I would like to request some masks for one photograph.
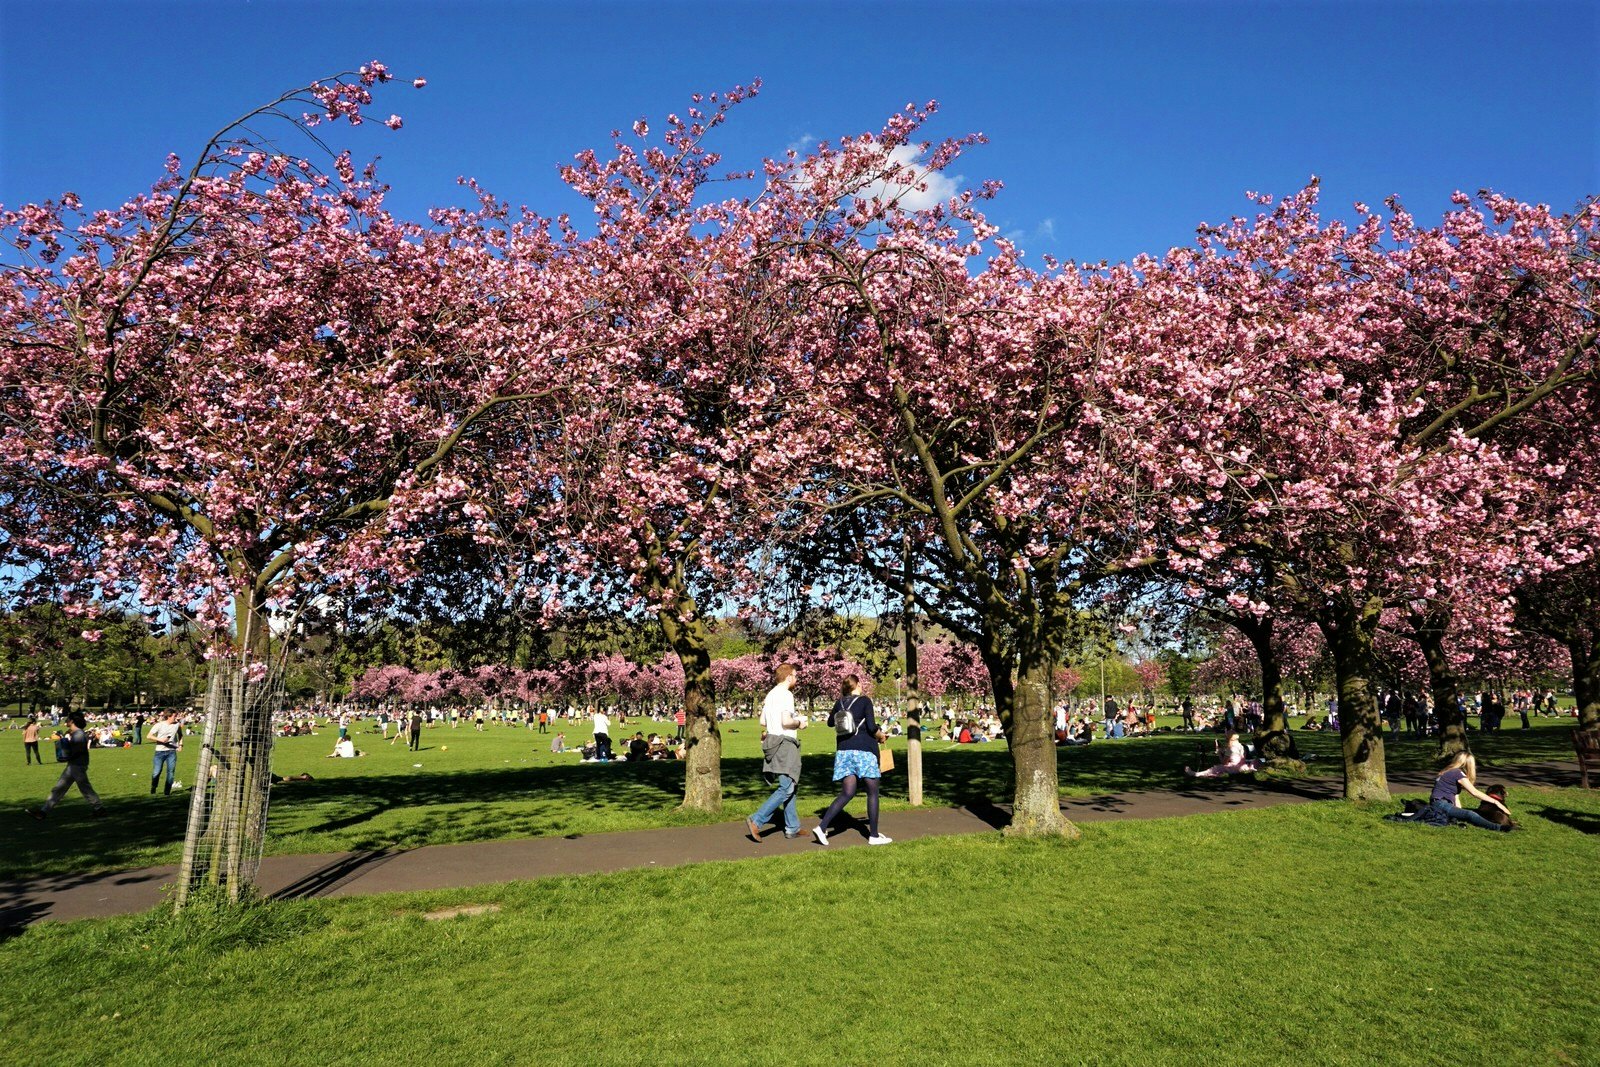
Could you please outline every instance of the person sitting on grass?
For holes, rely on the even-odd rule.
[[[632,762],[644,762],[648,755],[648,743],[642,732],[636,732],[628,743],[627,761]]]
[[[557,754],[566,752],[565,736],[563,732],[558,732],[554,736],[550,744],[550,751]]]
[[[1189,777],[1202,778],[1212,778],[1235,774],[1251,773],[1261,769],[1261,761],[1246,758],[1246,752],[1237,732],[1230,732],[1217,742],[1216,749],[1219,763],[1198,773],[1186,765],[1183,772]]]
[[[1067,727],[1063,732],[1064,738],[1058,743],[1068,746],[1081,746],[1091,742],[1093,734],[1093,724],[1087,719],[1079,719],[1075,717],[1068,722]]]
[[[346,735],[338,740],[333,751],[326,758],[355,758],[365,754],[355,749],[353,741]]]
[[[583,762],[597,762],[599,749],[597,743],[592,740],[583,745],[581,749],[581,758]]]
[[[1463,752],[1457,754],[1437,777],[1430,798],[1430,805],[1435,812],[1454,822],[1464,822],[1488,830],[1507,831],[1516,827],[1510,819],[1510,813],[1504,802],[1477,788],[1474,783],[1476,772],[1475,757],[1469,753]],[[1464,790],[1485,804],[1499,808],[1506,818],[1504,825],[1498,825],[1477,812],[1459,807],[1457,803],[1458,794]]]
[[[652,733],[648,739],[648,759],[653,760],[663,760],[669,758],[669,752],[665,741],[658,733]]]

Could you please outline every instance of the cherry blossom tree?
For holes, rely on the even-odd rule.
[[[377,665],[369,668],[351,683],[350,695],[357,700],[383,701],[396,699],[408,689],[413,672],[400,665]]]
[[[759,296],[771,280],[770,233],[799,222],[767,205],[783,187],[769,178],[753,202],[711,200],[704,195],[720,161],[704,140],[754,88],[696,99],[683,118],[671,116],[656,140],[643,120],[634,125],[632,139],[619,135],[609,159],[585,152],[564,174],[569,184],[593,204],[597,235],[584,246],[584,270],[612,283],[590,300],[590,349],[568,362],[561,432],[528,440],[519,463],[525,551],[542,555],[556,530],[571,588],[567,595],[653,616],[682,667],[687,721],[684,808],[711,811],[721,807],[721,739],[715,713],[717,687],[710,654],[710,611],[758,597],[763,584],[753,575],[770,557],[767,532],[782,489],[773,472],[806,413],[796,398],[806,368],[797,348],[779,343],[790,317]]]
[[[1505,604],[1510,573],[1541,571],[1552,564],[1507,520],[1540,494],[1535,468],[1508,441],[1509,430],[1594,374],[1593,247],[1599,214],[1593,205],[1568,218],[1498,196],[1462,197],[1438,228],[1422,229],[1395,203],[1385,216],[1365,210],[1353,229],[1317,218],[1315,186],[1256,217],[1206,231],[1199,248],[1171,254],[1146,290],[1186,316],[1170,320],[1171,395],[1194,410],[1231,414],[1218,439],[1195,449],[1164,441],[1149,463],[1186,526],[1184,538],[1197,568],[1235,548],[1274,563],[1275,601],[1318,623],[1336,665],[1347,797],[1386,798],[1382,727],[1372,693],[1374,641],[1385,611],[1411,602]]]
[[[972,696],[987,692],[989,681],[983,662],[976,649],[969,645],[945,641],[932,641],[918,645],[919,683],[921,691],[931,697],[940,698],[947,695]],[[1075,685],[1064,685],[1058,677],[1056,684],[1057,690],[1070,692]]]
[[[812,273],[800,298],[825,324],[814,343],[820,405],[826,415],[810,425],[822,460],[805,492],[816,521],[806,532],[832,567],[862,571],[895,596],[913,598],[917,611],[980,652],[1015,767],[1012,834],[1071,834],[1077,831],[1063,818],[1047,697],[1051,668],[1080,621],[1074,599],[1092,571],[1124,563],[1097,556],[1099,524],[1119,509],[1125,488],[1105,453],[1110,383],[1131,372],[1125,349],[1110,345],[1110,311],[1137,281],[1134,271],[1034,273],[973,207],[985,188],[921,213],[898,210],[894,190],[915,188],[921,177],[910,167],[892,177],[885,192],[855,184],[870,159],[885,163],[906,147],[934,169],[947,165],[971,140],[931,145],[911,141],[929,111],[912,108],[880,133],[819,151],[804,169],[807,196],[836,205],[833,216],[796,249]],[[901,550],[906,540],[916,547],[908,564]]]
[[[471,525],[473,501],[456,458],[482,423],[540,391],[539,359],[583,303],[585,292],[561,279],[557,239],[533,219],[500,228],[492,210],[441,212],[429,227],[397,220],[384,208],[384,188],[339,153],[329,174],[249,132],[270,117],[304,128],[340,118],[357,124],[388,71],[377,63],[290,92],[219,131],[185,171],[174,157],[150,192],[108,209],[86,210],[71,193],[55,202],[1,211],[0,316],[0,480],[11,558],[23,567],[22,595],[78,606],[119,599],[185,614],[214,635],[216,656],[233,659],[248,686],[268,665],[271,612],[292,610],[332,582],[360,582],[373,568],[399,566],[433,517],[453,512]],[[220,840],[259,825],[267,791],[271,708],[251,696],[203,751],[201,776],[229,800],[190,828]],[[233,896],[243,890],[236,872],[220,872]],[[517,272],[514,292],[500,282],[509,267]]]
[[[1167,665],[1156,659],[1147,659],[1133,664],[1133,672],[1139,680],[1140,686],[1148,705],[1154,706],[1156,694],[1167,682]]]

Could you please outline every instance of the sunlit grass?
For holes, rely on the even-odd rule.
[[[310,772],[316,780],[275,787],[269,819],[268,854],[327,852],[658,827],[734,818],[753,810],[769,791],[761,780],[757,725],[743,721],[724,725],[724,813],[712,817],[677,812],[684,772],[680,763],[580,764],[577,755],[549,753],[550,736],[510,726],[428,728],[418,754],[366,731],[355,735],[366,756],[355,760],[328,759],[337,731],[277,742],[273,768],[282,775]],[[125,749],[93,751],[90,775],[113,817],[94,821],[74,789],[47,824],[35,824],[21,810],[42,800],[59,771],[55,764],[25,768],[19,759],[0,776],[0,878],[176,863],[187,809],[187,794],[149,796],[150,745]],[[1211,746],[1211,736],[1167,734],[1059,750],[1062,792],[1070,796],[1178,786],[1183,764],[1197,762]],[[950,805],[1010,801],[1010,762],[1004,743],[960,746],[933,741],[925,745],[926,803]],[[1516,760],[1570,758],[1569,721],[1541,720],[1536,729],[1474,739],[1485,767]],[[831,800],[832,737],[825,727],[806,731],[800,811],[809,819]],[[1400,740],[1387,749],[1392,770],[1419,769],[1432,765],[1432,742]],[[1313,773],[1338,774],[1337,738],[1296,732],[1304,750],[1322,757],[1312,762]],[[894,740],[899,768],[885,780],[885,811],[906,807],[904,740]],[[192,736],[180,758],[179,777],[189,786],[199,742]],[[663,728],[646,720],[615,728],[616,738]],[[573,748],[588,737],[586,724],[565,731]]]
[[[994,835],[433,893],[260,905],[241,915],[195,912],[38,927],[0,946],[0,1018],[11,1063],[144,1064],[182,1058],[214,1063],[1179,1064],[1580,1064],[1600,1062],[1591,1001],[1599,969],[1588,933],[1600,894],[1600,796],[1575,790],[1526,790],[1518,811],[1526,829],[1512,835],[1387,824],[1377,808],[1327,803],[1158,821],[1087,825],[1078,843],[1005,841]],[[489,902],[499,912],[433,923],[420,918],[427,909]]]

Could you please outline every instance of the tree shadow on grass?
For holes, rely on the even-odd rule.
[[[38,822],[20,813],[0,814],[0,879],[10,880],[63,871],[111,870],[176,861],[176,851],[166,855],[173,843],[182,840],[188,808],[186,793],[176,804],[173,797],[118,798],[106,802],[107,818],[94,819],[86,803],[74,803],[75,795],[58,807],[46,822]]]
[[[282,783],[273,788],[268,824],[269,852],[376,851],[424,844],[594,832],[700,821],[698,816],[673,814],[683,792],[684,764],[664,761],[354,775]],[[110,870],[176,862],[188,808],[187,797],[119,797],[106,820],[92,820],[86,806],[67,804],[42,825],[22,816],[0,820],[0,879],[27,878],[58,871]],[[1191,739],[1156,738],[1105,743],[1061,752],[1060,767],[1064,786],[1106,793],[1175,785]],[[924,750],[924,803],[967,808],[994,823],[1004,816],[995,805],[1012,799],[1012,763],[1005,745],[938,746]],[[723,758],[724,819],[751,811],[769,794],[758,756]],[[831,751],[805,753],[800,784],[801,810],[818,816],[837,793]],[[899,768],[884,778],[884,794],[891,801],[905,800],[904,752]]]
[[[373,851],[429,843],[595,832],[700,821],[698,817],[672,813],[682,796],[684,766],[674,761],[355,775],[275,786],[269,814],[269,849],[274,852]],[[70,800],[42,824],[21,815],[0,816],[0,881],[62,871],[112,870],[176,862],[188,808],[186,796],[118,798],[108,819],[91,819],[87,806]],[[1214,741],[1214,736],[1173,733],[1057,749],[1062,788],[1077,796],[1100,796],[1140,790],[1187,789],[1181,769]],[[1012,762],[1004,743],[961,747],[933,741],[924,747],[924,797],[928,805],[964,807],[994,823],[1012,796]],[[1570,737],[1564,729],[1543,728],[1474,737],[1474,747],[1485,761],[1502,765],[1522,760],[1570,759]],[[723,758],[724,819],[753,811],[771,790],[761,777],[759,756]],[[800,792],[801,811],[819,815],[836,793],[830,750],[804,754]],[[1390,744],[1390,768],[1432,767],[1433,740],[1425,739]],[[1338,774],[1337,738],[1296,733],[1303,750],[1325,758],[1312,764],[1315,773]],[[882,787],[890,802],[905,800],[904,751]],[[1269,787],[1294,791],[1312,787],[1286,783]]]
[[[1600,835],[1600,815],[1568,809],[1545,806],[1531,809],[1533,813],[1547,820],[1570,828],[1588,835]]]

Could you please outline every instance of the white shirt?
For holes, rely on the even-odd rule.
[[[175,723],[162,722],[154,726],[149,730],[148,737],[156,744],[170,748],[175,746],[176,740],[180,733],[180,727]]]
[[[352,741],[347,738],[336,743],[335,753],[337,757],[344,758],[355,758],[355,748]]]
[[[796,737],[796,729],[783,726],[785,720],[793,721],[796,717],[794,713],[795,704],[792,692],[788,686],[780,684],[769,691],[764,700],[761,718],[762,725],[767,734]]]
[[[600,711],[595,713],[592,719],[593,727],[593,733],[597,735],[602,734],[609,736],[609,718],[605,712]]]

